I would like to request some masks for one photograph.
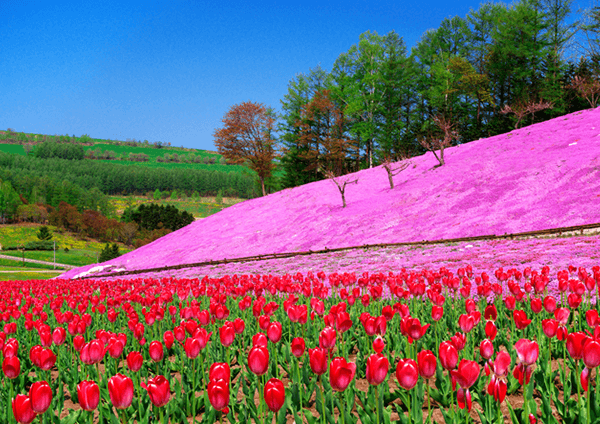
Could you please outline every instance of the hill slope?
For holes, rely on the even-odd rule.
[[[412,159],[411,165],[395,178],[396,188],[390,190],[385,170],[380,167],[355,173],[358,183],[347,187],[347,208],[342,208],[340,195],[332,181],[321,181],[241,203],[193,224],[108,263],[129,270],[271,253],[296,251],[378,243],[426,240],[539,230],[549,228],[600,222],[600,108],[568,115],[501,135],[447,149],[445,167],[434,168],[437,162],[431,153]],[[73,277],[90,268],[89,266],[64,273],[63,278]]]

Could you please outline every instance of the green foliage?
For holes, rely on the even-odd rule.
[[[220,205],[221,204],[223,203],[222,191],[220,189],[217,193],[215,200],[216,203]]]
[[[99,262],[105,262],[121,256],[121,254],[119,250],[119,246],[115,243],[109,244],[111,243],[106,243],[105,247],[104,248],[101,252],[99,258]]]
[[[154,192],[153,197],[154,200],[160,200],[162,195],[161,191],[157,188]]]
[[[45,226],[41,226],[37,234],[37,238],[40,240],[44,241],[51,240],[53,236],[48,227],[44,225]]]
[[[15,245],[3,246],[3,250],[9,251],[14,250],[19,250],[24,249],[27,251],[50,251],[54,250],[54,242],[47,240],[39,240],[37,241],[29,241],[20,245]]]
[[[80,160],[84,159],[84,150],[81,145],[66,143],[59,143],[50,141],[46,141],[36,146],[34,152],[34,156],[38,158],[58,158],[72,160]]]
[[[148,230],[167,229],[174,231],[183,227],[193,222],[194,218],[191,214],[185,211],[179,211],[175,206],[169,205],[164,206],[152,203],[153,204],[142,204],[135,210],[129,214],[131,221],[137,223],[140,228]]]

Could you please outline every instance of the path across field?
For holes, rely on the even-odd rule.
[[[0,255],[0,259],[14,260],[14,261],[40,264],[50,266],[55,266],[58,268],[68,269],[72,269],[77,268],[77,266],[57,263],[37,260],[25,258],[25,259],[13,256],[4,255]]]

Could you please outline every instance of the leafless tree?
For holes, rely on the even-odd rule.
[[[382,167],[386,170],[388,177],[391,190],[394,188],[393,176],[397,175],[409,166],[411,162],[409,161],[403,161],[399,163],[397,167],[393,167],[394,163],[391,158],[387,157],[383,160]],[[405,157],[401,159],[406,159]]]
[[[444,150],[452,145],[452,141],[457,139],[459,136],[458,132],[454,129],[454,123],[449,119],[442,115],[438,115],[433,118],[435,124],[443,134],[443,136],[439,135],[434,135],[426,136],[420,139],[419,142],[424,148],[432,152],[438,161],[440,163],[436,166],[442,166],[445,164],[444,155]],[[437,152],[439,149],[439,157]]]
[[[331,171],[326,171],[325,174],[337,187],[341,195],[344,209],[346,206],[345,191],[347,184],[355,184],[358,182],[358,178],[351,180],[351,175],[337,176]]]
[[[581,77],[576,75],[571,81],[569,88],[576,90],[578,94],[586,99],[592,108],[594,108],[598,105],[600,98],[600,80],[596,78],[589,76]]]
[[[515,126],[516,130],[519,126],[520,122],[528,115],[532,115],[532,118],[536,112],[547,109],[552,108],[553,104],[544,100],[540,100],[539,102],[532,101],[526,102],[518,102],[513,105],[506,104],[499,112],[503,114],[513,113],[517,119]]]

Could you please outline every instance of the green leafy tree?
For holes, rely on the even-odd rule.
[[[53,237],[53,235],[47,226],[41,226],[37,234],[36,235],[38,239],[44,241],[51,240]]]
[[[100,254],[99,258],[99,262],[105,262],[121,256],[121,254],[119,250],[119,246],[115,243],[106,243],[105,247],[103,249]]]
[[[153,197],[153,199],[157,201],[161,199],[162,195],[161,191],[157,188],[154,192]]]

